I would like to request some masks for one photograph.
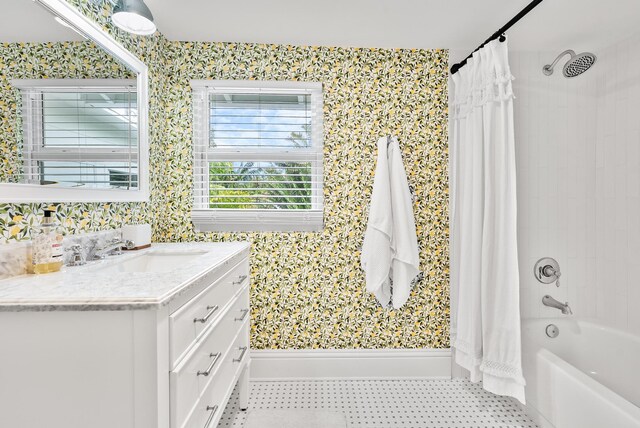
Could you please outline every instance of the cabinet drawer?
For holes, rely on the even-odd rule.
[[[203,331],[216,320],[223,311],[230,300],[241,287],[248,282],[249,274],[249,266],[248,259],[245,259],[197,296],[170,315],[169,319],[170,327],[170,350],[171,368],[175,367],[179,360],[193,343],[197,340]]]
[[[249,323],[245,322],[240,333],[236,338],[233,345],[224,359],[220,368],[201,396],[188,420],[181,428],[212,428],[216,427],[218,423],[237,380],[249,357]]]
[[[225,359],[229,353],[234,354],[232,343],[237,336],[241,328],[249,322],[249,288],[247,284],[232,304],[210,331],[207,331],[197,345],[170,375],[170,394],[172,426],[180,426],[192,410],[200,395],[217,376],[224,364]]]

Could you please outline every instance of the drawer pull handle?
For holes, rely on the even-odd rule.
[[[202,318],[194,318],[194,323],[198,322],[203,323],[207,322],[210,317],[219,309],[218,305],[214,305],[216,306],[207,306],[206,310],[208,310],[207,314]]]
[[[238,281],[233,281],[233,284],[236,285],[242,284],[244,281],[248,276],[249,275],[241,275],[238,277]]]
[[[207,367],[206,371],[199,371],[197,372],[197,376],[203,375],[204,376],[209,376],[214,366],[221,355],[221,353],[212,353],[208,356],[213,359],[209,366]]]
[[[244,309],[240,311],[244,314],[240,317],[238,317],[234,318],[234,321],[243,321],[246,317],[249,312],[249,309]]]
[[[243,347],[237,348],[242,351],[239,358],[235,359],[233,359],[233,362],[241,362],[243,359],[246,352],[248,348],[249,347],[245,347],[247,346]]]
[[[218,405],[213,405],[215,406],[208,406],[207,405],[206,410],[211,412],[211,413],[207,419],[206,424],[205,422],[204,428],[209,428],[214,417],[218,409]]]

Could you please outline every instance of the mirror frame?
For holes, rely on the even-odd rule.
[[[60,188],[29,184],[11,183],[0,183],[0,202],[9,203],[50,202],[135,202],[148,201],[150,193],[149,178],[148,103],[148,66],[130,52],[95,23],[64,0],[34,0],[51,12],[54,16],[58,16],[79,32],[112,55],[137,74],[137,83],[139,140],[138,173],[139,186],[137,190],[100,189],[90,188]]]

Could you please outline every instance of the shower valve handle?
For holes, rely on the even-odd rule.
[[[558,270],[554,270],[556,269],[551,268],[556,278],[556,287],[560,287],[560,284],[559,279],[561,275],[561,272]]]
[[[559,279],[561,275],[561,272],[550,265],[546,265],[542,270],[542,274],[547,277],[555,277],[556,279],[556,287],[559,287],[560,285]]]
[[[555,282],[556,288],[560,286],[559,279],[561,275],[559,263],[555,259],[548,257],[543,257],[536,262],[534,266],[534,275],[537,280],[543,284],[550,284]]]

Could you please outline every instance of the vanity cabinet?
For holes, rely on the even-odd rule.
[[[136,297],[135,284],[129,284],[131,297],[114,298],[111,293],[107,299],[95,290],[83,295],[54,299],[44,289],[39,297],[3,299],[3,287],[0,281],[0,427],[29,428],[40,426],[52,428],[212,428],[216,426],[235,386],[239,387],[241,408],[248,407],[249,349],[249,273],[248,244],[224,247],[228,254],[220,256],[201,272],[193,272],[187,281],[176,280],[180,285],[153,298],[153,284],[140,284],[141,290]],[[69,276],[70,268],[57,279]],[[149,280],[162,281],[162,275]],[[118,278],[109,278],[115,285]],[[7,295],[11,286],[5,284]],[[197,265],[207,266],[206,260]]]

